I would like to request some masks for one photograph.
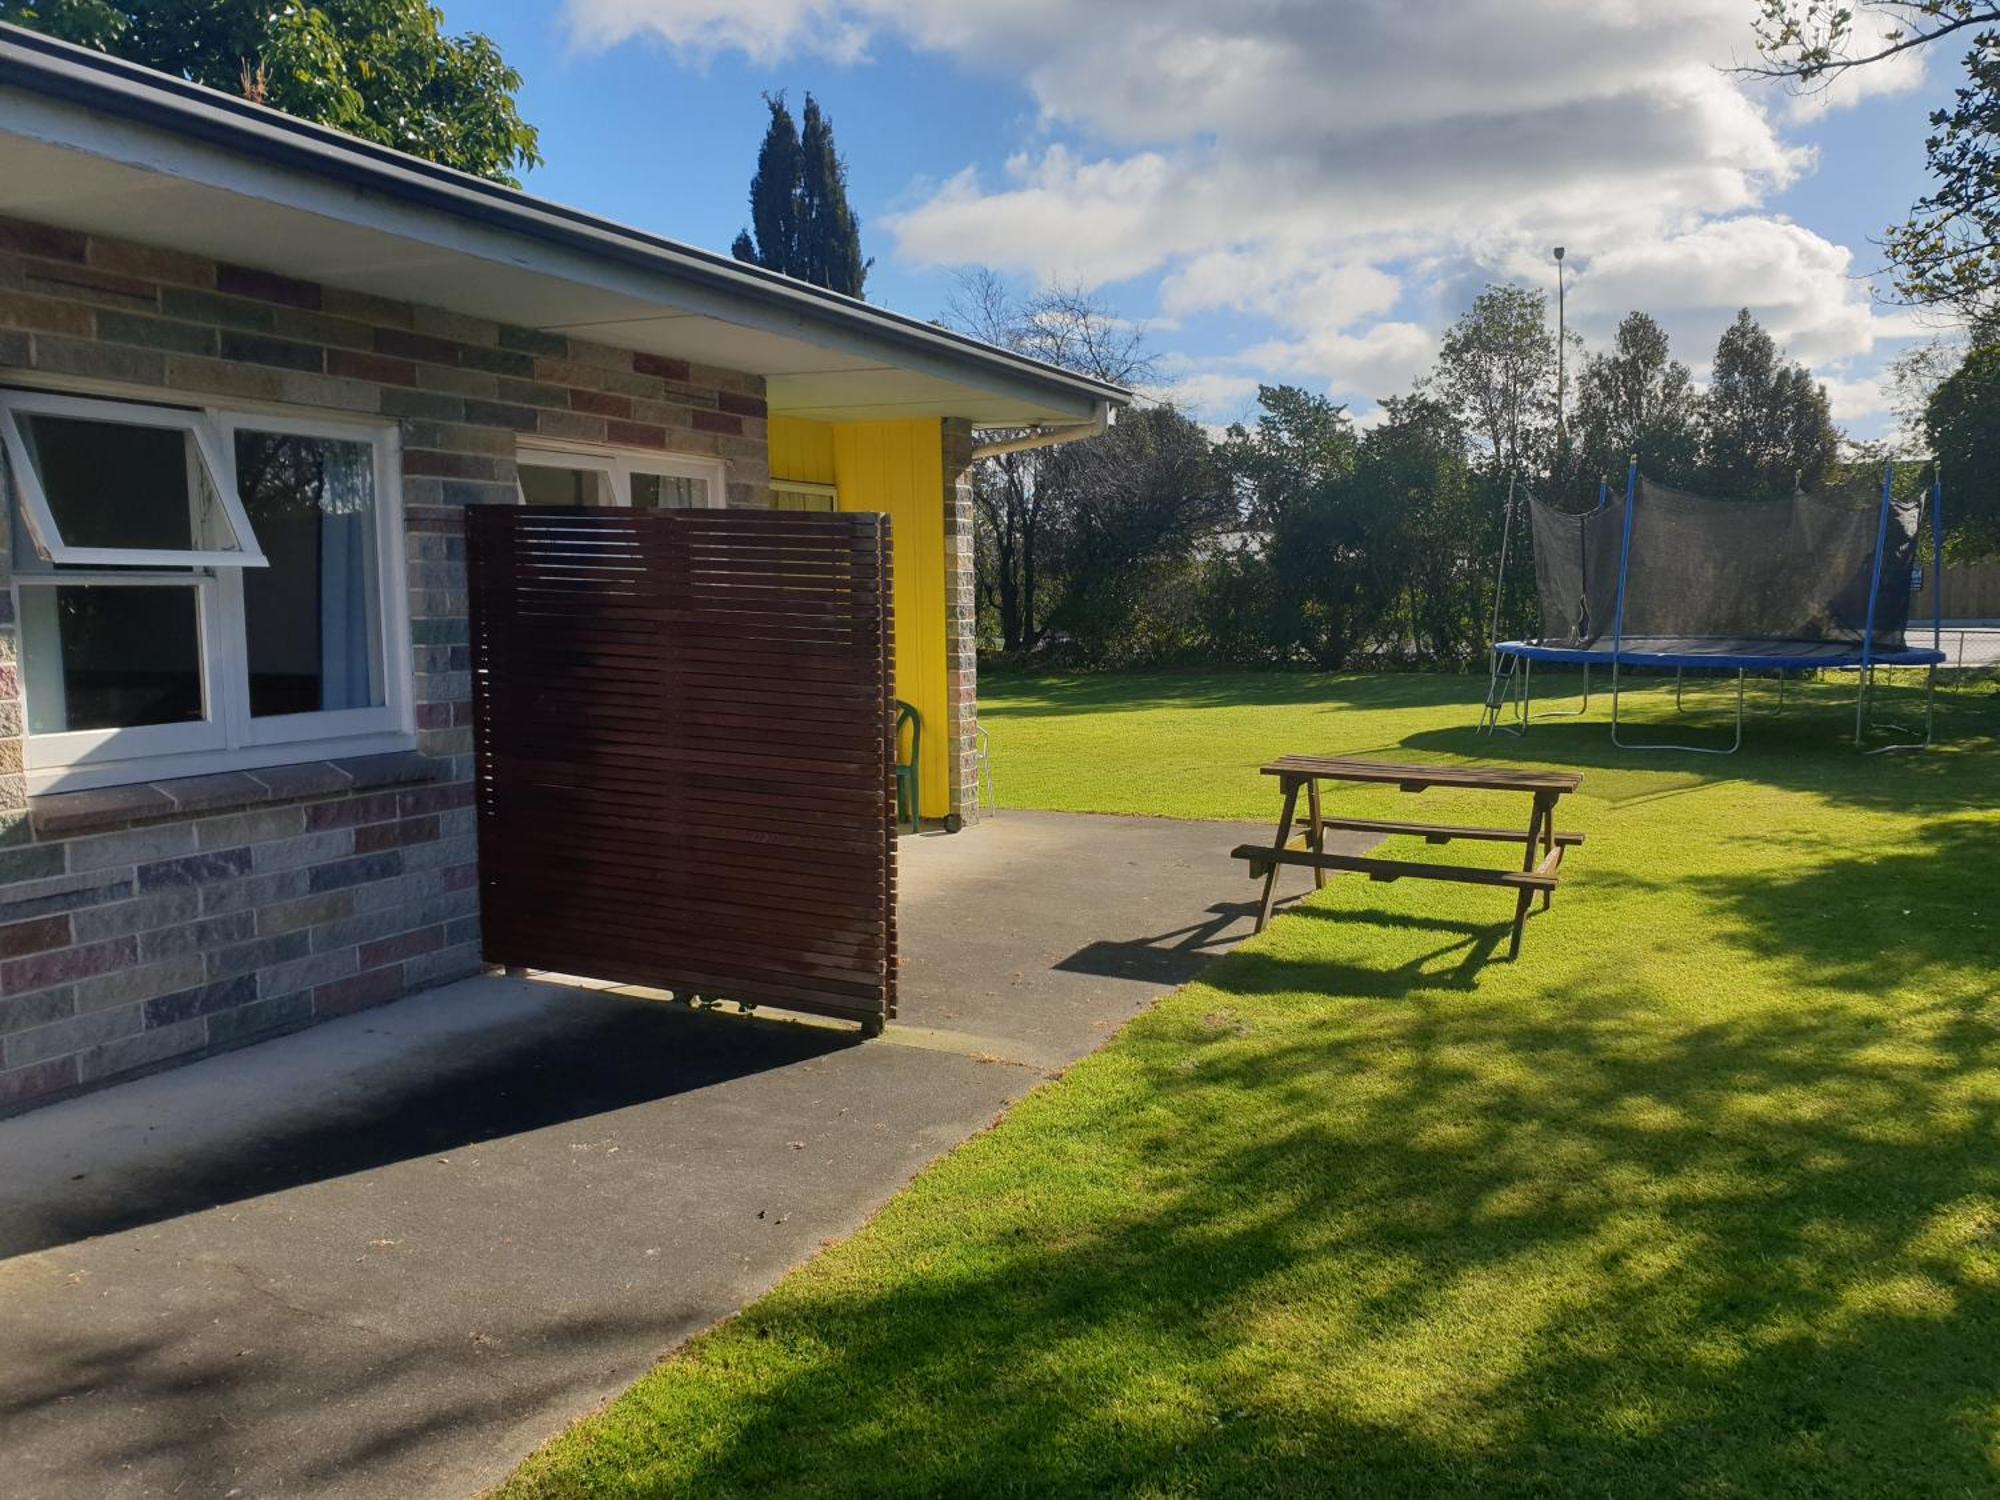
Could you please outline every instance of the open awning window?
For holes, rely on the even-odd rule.
[[[58,565],[165,567],[263,567],[267,563],[238,497],[231,456],[203,412],[33,392],[0,391],[0,431],[32,543],[45,560]]]

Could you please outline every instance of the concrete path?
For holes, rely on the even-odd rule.
[[[851,1028],[687,1010],[619,992],[485,976],[240,1052],[0,1122],[0,1493],[12,1500],[177,1496],[469,1497],[569,1421],[623,1388],[678,1342],[748,1302],[827,1239],[848,1234],[912,1175],[1249,931],[1254,886],[1227,856],[1242,826],[1010,813],[964,834],[904,841],[902,1018],[878,1041],[859,1045]]]

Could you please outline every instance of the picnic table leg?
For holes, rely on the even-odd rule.
[[[1513,921],[1508,957],[1510,961],[1518,958],[1523,940],[1524,925],[1532,904],[1533,894],[1531,890],[1524,888],[1517,895],[1516,910]]]
[[[1537,860],[1536,850],[1543,833],[1550,809],[1544,794],[1537,792],[1535,796],[1524,854],[1523,872],[1533,870]],[[1519,956],[1525,922],[1531,908],[1534,894],[1531,888],[1524,887],[1518,892],[1508,955],[1511,962]]]
[[[1324,829],[1321,806],[1321,790],[1318,782],[1315,778],[1307,783],[1310,830],[1310,846],[1315,853],[1324,854]],[[1325,889],[1328,873],[1324,868],[1315,868],[1314,881],[1316,890]]]
[[[1285,779],[1285,795],[1274,848],[1282,852],[1289,842],[1298,794],[1298,781],[1288,775]],[[1275,886],[1280,865],[1275,860],[1267,866],[1260,909],[1254,932],[1262,933],[1270,920],[1275,896]]]
[[[1545,860],[1555,847],[1554,817],[1557,804],[1555,798],[1551,795],[1543,821],[1542,855]],[[1543,891],[1541,896],[1542,908],[1545,912],[1551,908],[1553,888]]]

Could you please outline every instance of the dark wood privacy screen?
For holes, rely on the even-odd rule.
[[[890,534],[885,516],[731,511],[475,507],[468,511],[471,640],[482,920],[487,961],[856,1019],[872,1032],[894,1013],[896,888]]]

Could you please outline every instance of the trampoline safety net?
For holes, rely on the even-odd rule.
[[[1624,592],[1622,639],[1699,642],[1721,639],[1859,644],[1869,640],[1870,598],[1881,512],[1879,488],[1755,501],[1714,500],[1638,478],[1634,496],[1587,514],[1561,512],[1531,498],[1529,505],[1544,644],[1580,647],[1611,641],[1618,626],[1619,571],[1628,504],[1633,507]],[[1890,501],[1873,618],[1872,647],[1888,652],[1903,648],[1923,505],[1917,498]]]

